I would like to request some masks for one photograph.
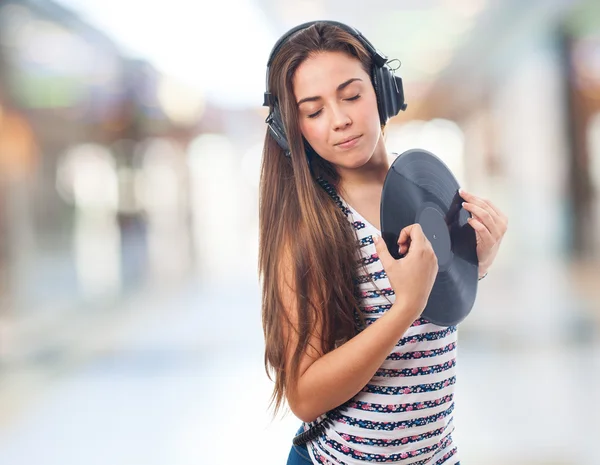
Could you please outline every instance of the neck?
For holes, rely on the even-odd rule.
[[[343,192],[362,190],[366,188],[382,188],[384,181],[390,166],[389,160],[386,148],[382,137],[380,137],[373,154],[369,161],[358,169],[342,169],[338,168],[340,179],[338,188]]]

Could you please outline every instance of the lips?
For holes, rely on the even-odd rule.
[[[335,144],[337,146],[358,138],[362,136],[360,135],[356,135],[358,136],[352,136],[341,141]]]

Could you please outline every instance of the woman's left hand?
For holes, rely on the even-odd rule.
[[[468,219],[469,224],[472,226],[476,233],[477,252],[479,264],[479,277],[484,276],[487,272],[492,264],[497,254],[501,242],[507,230],[508,222],[508,218],[489,200],[478,197],[460,188],[459,193],[464,200],[463,208],[471,213],[472,217]]]

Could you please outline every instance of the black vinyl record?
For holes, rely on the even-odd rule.
[[[478,261],[476,249],[476,235],[474,230],[466,220],[472,215],[461,206],[463,201],[458,192],[459,184],[446,164],[436,156],[426,150],[418,149],[411,149],[398,156],[392,164],[386,176],[383,188],[380,208],[381,232],[390,253],[395,259],[404,257],[399,254],[397,241],[401,230],[410,224],[419,223],[425,235],[431,243],[438,259],[439,270],[427,304],[421,317],[439,326],[449,326],[456,325],[467,317],[473,306],[476,296],[478,280]]]

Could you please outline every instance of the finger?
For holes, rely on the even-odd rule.
[[[389,268],[395,260],[388,251],[387,246],[384,240],[380,236],[376,235],[372,235],[377,254],[385,270],[389,270]]]
[[[405,239],[401,240],[399,239],[398,243],[399,249],[399,253],[402,254],[406,253],[407,251],[410,247],[412,243],[410,237],[406,237]]]
[[[412,241],[410,236],[411,230],[415,225],[411,225],[402,229],[399,235],[399,238],[397,242],[399,246],[399,254],[404,255],[408,250]]]
[[[460,187],[459,193],[462,198],[468,202],[490,210],[497,217],[502,217],[502,212],[498,209],[492,203],[489,199],[485,199],[481,197],[466,191]]]
[[[402,229],[400,232],[399,237],[397,242],[399,245],[407,242],[410,238],[410,229],[411,229],[413,225],[412,225]]]
[[[409,243],[401,244],[399,247],[399,253],[402,255],[406,254],[410,247],[410,241]]]
[[[463,199],[470,203],[478,205],[483,205],[491,211],[495,216],[495,221],[498,226],[497,237],[501,238],[506,232],[508,227],[508,218],[492,201],[488,199],[484,199],[473,194],[465,191],[461,188],[459,189],[459,193]]]
[[[474,194],[470,192],[468,192],[461,188],[459,191],[460,196],[466,201],[472,203],[482,206],[484,203],[484,199],[481,197]]]
[[[400,251],[401,254],[406,254],[411,253],[411,251],[423,250],[429,248],[433,248],[428,238],[425,234],[420,224],[416,223],[410,226],[410,230],[408,232],[410,236],[407,244],[401,244]]]
[[[463,208],[468,211],[472,213],[481,223],[485,225],[492,235],[499,238],[502,234],[500,230],[500,219],[493,213],[492,213],[487,209],[474,204],[467,202],[463,202]]]
[[[472,217],[467,219],[467,222],[472,226],[474,230],[478,232],[482,242],[489,246],[491,246],[495,243],[494,239],[491,234],[487,227],[480,221],[476,218]]]
[[[419,242],[423,242],[425,236],[419,223],[414,223],[402,229],[399,236],[398,244],[403,244],[410,240],[411,244],[414,241]]]

